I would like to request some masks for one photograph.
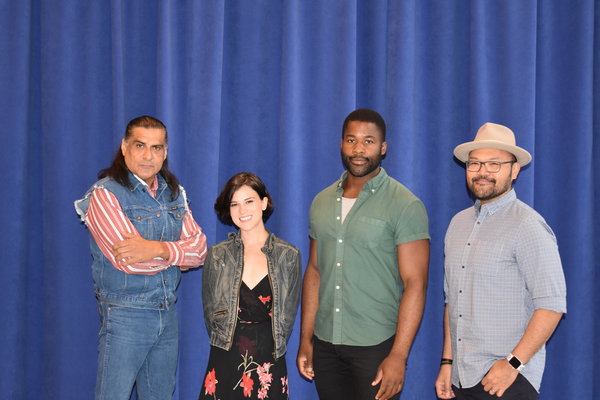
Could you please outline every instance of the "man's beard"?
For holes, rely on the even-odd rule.
[[[345,156],[342,152],[341,156],[343,164],[348,173],[355,177],[363,177],[371,173],[380,167],[383,156],[379,155],[373,158],[370,158],[362,156]],[[355,159],[364,160],[367,162],[365,164],[358,166],[352,164],[351,161]]]
[[[512,179],[507,180],[504,185],[500,186],[495,185],[497,182],[495,178],[480,176],[475,176],[468,184],[468,188],[475,198],[481,201],[487,201],[493,199],[502,195],[510,190],[512,183]],[[479,188],[476,185],[475,181],[480,180],[478,179],[483,179],[493,184],[489,187],[485,189]]]

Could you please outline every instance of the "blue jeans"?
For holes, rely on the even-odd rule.
[[[139,400],[160,400],[171,399],[174,389],[178,355],[179,337],[177,312],[174,307],[169,310],[152,310],[126,307],[99,302],[101,322],[98,347],[99,353],[95,400],[129,400],[135,383],[137,390]]]

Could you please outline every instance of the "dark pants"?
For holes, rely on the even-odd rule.
[[[313,356],[313,365],[315,373],[315,384],[320,400],[374,400],[380,385],[370,386],[376,375],[378,366],[389,353],[394,341],[393,337],[375,346],[360,346],[334,345],[314,337]],[[400,395],[395,395],[391,400],[398,400]]]
[[[485,391],[481,382],[470,388],[460,388],[452,387],[456,396],[456,400],[534,400],[538,400],[538,393],[525,377],[519,374],[513,383],[504,393],[502,397],[498,397],[495,395],[491,395]]]

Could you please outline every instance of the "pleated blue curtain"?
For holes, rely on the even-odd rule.
[[[109,164],[130,118],[146,113],[162,119],[169,129],[169,163],[186,188],[193,213],[212,244],[224,239],[231,229],[218,223],[211,206],[222,185],[234,173],[244,170],[260,174],[274,197],[275,211],[267,226],[308,255],[308,210],[313,196],[342,174],[339,145],[343,118],[355,108],[367,107],[379,110],[388,123],[388,153],[384,168],[423,199],[429,213],[432,242],[429,289],[425,315],[410,356],[403,399],[433,399],[442,341],[443,279],[443,237],[451,216],[472,204],[464,184],[464,170],[452,157],[453,146],[472,139],[478,127],[488,121],[504,124],[516,131],[518,144],[533,153],[534,162],[523,170],[516,185],[517,195],[544,215],[557,235],[568,286],[568,313],[549,343],[547,366],[541,390],[541,400],[592,399],[597,367],[598,296],[598,193],[600,90],[600,6],[598,1],[463,0],[215,1],[20,1],[0,0],[0,117],[3,122],[0,166],[4,172],[0,212],[2,319],[0,323],[0,397],[10,399],[92,399],[95,378],[98,319],[92,285],[87,233],[76,217],[71,204],[94,182],[97,171]],[[201,389],[209,349],[201,309],[201,270],[185,273],[179,291],[178,311],[181,317],[181,350],[176,399],[195,399]],[[296,399],[317,399],[314,386],[300,378],[294,365],[300,324],[297,320],[287,356],[292,396]]]

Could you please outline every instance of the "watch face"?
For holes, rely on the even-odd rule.
[[[518,359],[517,357],[513,356],[508,361],[511,366],[515,369],[518,369],[522,364]]]

